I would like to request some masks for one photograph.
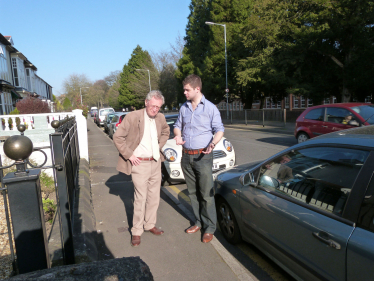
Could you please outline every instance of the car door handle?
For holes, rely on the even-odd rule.
[[[327,233],[322,231],[323,232],[316,233],[318,232],[313,232],[313,236],[316,237],[316,238],[329,246],[338,250],[342,248],[341,247],[340,244],[330,239],[328,234]]]
[[[328,126],[324,126],[322,125],[323,128],[328,128]]]

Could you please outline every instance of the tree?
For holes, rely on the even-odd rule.
[[[121,107],[130,106],[134,106],[138,108],[144,106],[144,100],[146,95],[149,91],[149,86],[148,71],[138,71],[135,69],[149,70],[151,83],[153,89],[158,89],[158,72],[153,64],[151,57],[147,51],[143,51],[139,44],[133,51],[132,55],[127,64],[124,65],[121,75],[118,100]]]
[[[117,70],[118,71],[112,71],[108,76],[104,77],[104,81],[107,83],[108,87],[112,87],[115,84],[120,80],[120,77],[121,71]]]
[[[27,97],[25,98],[20,100],[16,103],[16,107],[19,111],[20,114],[24,114],[43,113],[50,113],[51,111],[49,107],[47,102],[41,100],[41,99],[31,97]]]
[[[80,103],[80,92],[80,88],[89,87],[91,87],[92,84],[85,74],[71,74],[70,76],[63,81],[63,90],[65,95],[73,102],[72,106],[76,106],[75,101],[77,100],[77,96],[79,99],[77,103]]]
[[[65,111],[70,111],[72,107],[72,104],[70,100],[68,100],[70,99],[66,97],[64,100],[62,105]]]

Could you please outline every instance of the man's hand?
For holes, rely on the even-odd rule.
[[[140,161],[135,155],[132,155],[129,159],[133,166],[136,166],[140,164],[141,163],[141,159]]]
[[[201,152],[204,154],[208,154],[212,152],[215,146],[213,143],[211,143]]]
[[[175,135],[174,140],[176,140],[176,144],[178,145],[182,145],[187,141],[183,141],[182,137],[180,136],[176,136]]]

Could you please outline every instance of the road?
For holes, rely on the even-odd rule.
[[[115,170],[118,153],[114,147],[112,141],[89,119],[89,151],[91,161],[90,165],[93,199],[98,232],[103,239],[99,242],[101,259],[138,255],[149,265],[156,280],[216,280],[224,278],[226,280],[263,280],[268,281],[293,280],[291,277],[250,244],[244,243],[235,246],[226,242],[221,233],[217,230],[214,240],[207,245],[201,245],[199,236],[183,234],[184,229],[188,227],[188,220],[191,220],[191,210],[185,184],[173,186],[162,187],[161,201],[158,214],[160,223],[167,234],[162,240],[145,234],[140,249],[129,247],[130,237],[127,222],[131,220],[131,179],[120,175]],[[225,135],[232,143],[235,149],[237,158],[237,164],[264,159],[296,143],[295,139],[292,135],[284,133],[277,133],[235,128],[226,128]],[[192,267],[197,271],[206,270],[205,275],[195,275],[196,272],[190,274]],[[150,247],[154,250],[149,252]],[[156,245],[153,249],[151,245]]]

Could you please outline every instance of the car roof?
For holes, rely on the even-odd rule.
[[[176,118],[180,115],[178,114],[174,114],[172,115],[165,115],[165,118],[168,119]]]
[[[372,105],[369,103],[357,102],[354,102],[350,103],[341,103],[327,104],[319,105],[307,108],[310,109],[325,107],[347,107],[345,108],[352,107],[366,105]]]
[[[295,146],[299,146],[303,144],[305,145],[322,144],[336,144],[345,145],[360,146],[365,147],[374,148],[374,125],[368,125],[370,126],[365,126],[344,130],[322,135],[318,137],[314,138]]]

